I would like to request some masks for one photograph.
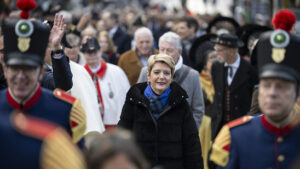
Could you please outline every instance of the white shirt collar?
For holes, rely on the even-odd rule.
[[[175,66],[175,72],[181,68],[183,64],[183,59],[181,55],[180,55],[179,59],[176,65]]]
[[[111,38],[113,37],[116,32],[118,28],[118,26],[117,26],[113,27],[113,28],[109,30],[109,34]]]

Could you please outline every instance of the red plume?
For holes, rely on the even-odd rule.
[[[33,9],[37,6],[37,3],[33,0],[18,0],[18,3],[17,1],[16,5],[21,11],[22,9],[21,15],[20,13],[20,18],[23,19],[28,19],[29,17],[29,11]]]
[[[294,13],[292,11],[285,9],[283,10],[281,10],[276,13],[272,20],[272,23],[275,29],[282,29],[288,32],[292,30],[293,26],[294,25],[296,21],[296,17]]]

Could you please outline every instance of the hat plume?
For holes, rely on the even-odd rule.
[[[33,0],[18,0],[18,3],[17,1],[16,6],[21,10],[22,10],[20,14],[20,18],[23,19],[28,19],[30,15],[29,12],[30,10],[34,9],[37,5],[37,3]]]

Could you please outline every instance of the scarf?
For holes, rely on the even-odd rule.
[[[213,83],[211,78],[206,71],[202,70],[200,74],[200,81],[202,89],[205,94],[206,99],[212,104],[214,99],[215,90],[214,89]]]
[[[146,96],[150,103],[150,110],[154,118],[157,119],[159,115],[163,110],[165,106],[167,103],[169,96],[171,92],[170,85],[163,94],[159,96],[160,95],[155,94],[152,90],[150,85],[148,85],[144,92],[145,97]]]

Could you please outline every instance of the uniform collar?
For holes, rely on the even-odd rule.
[[[28,99],[27,99],[21,103],[18,102],[12,94],[10,90],[8,88],[7,90],[7,94],[6,94],[8,102],[13,108],[21,110],[25,110],[33,106],[39,99],[42,93],[42,89],[40,85],[38,83],[38,85],[35,90]]]
[[[107,69],[107,65],[106,62],[102,61],[101,60],[101,65],[100,69],[96,72],[96,75],[101,78],[103,78],[104,75]],[[87,70],[90,75],[93,75],[93,73],[89,67],[88,64],[84,64],[86,65],[84,66],[86,70]]]
[[[293,130],[293,129],[299,125],[300,120],[299,113],[296,113],[295,118],[293,118],[293,119],[290,123],[285,126],[281,128],[279,128],[275,126],[266,120],[265,114],[261,116],[261,121],[265,128],[271,132],[277,135],[281,136],[286,134]]]

